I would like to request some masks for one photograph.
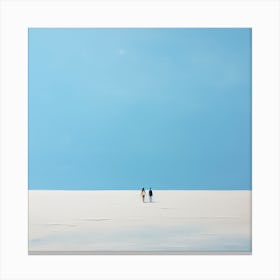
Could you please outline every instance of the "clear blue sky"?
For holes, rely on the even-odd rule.
[[[30,189],[138,189],[143,186],[158,189],[251,189],[251,29],[84,29],[30,28],[29,33],[29,108],[28,185]]]

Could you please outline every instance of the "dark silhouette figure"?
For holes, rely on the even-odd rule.
[[[152,202],[152,198],[153,194],[152,189],[150,187],[149,194],[149,198],[150,202]]]
[[[143,187],[141,193],[143,204],[145,201],[145,197],[146,193],[144,188]]]

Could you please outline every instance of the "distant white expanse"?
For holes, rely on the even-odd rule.
[[[140,196],[140,191],[51,191],[31,190],[29,194],[29,253],[103,253],[116,253],[120,252],[137,253],[215,253],[251,253],[251,191],[158,191],[154,190],[153,202],[143,203]]]

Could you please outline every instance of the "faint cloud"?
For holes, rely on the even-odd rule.
[[[124,49],[120,49],[117,51],[118,55],[122,55],[121,56],[126,54],[126,50]]]

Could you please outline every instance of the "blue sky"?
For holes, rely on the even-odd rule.
[[[251,189],[251,29],[187,29],[117,29],[89,29],[30,28],[29,32],[28,87],[28,168],[28,185],[30,189],[138,189],[143,186],[160,189]]]

